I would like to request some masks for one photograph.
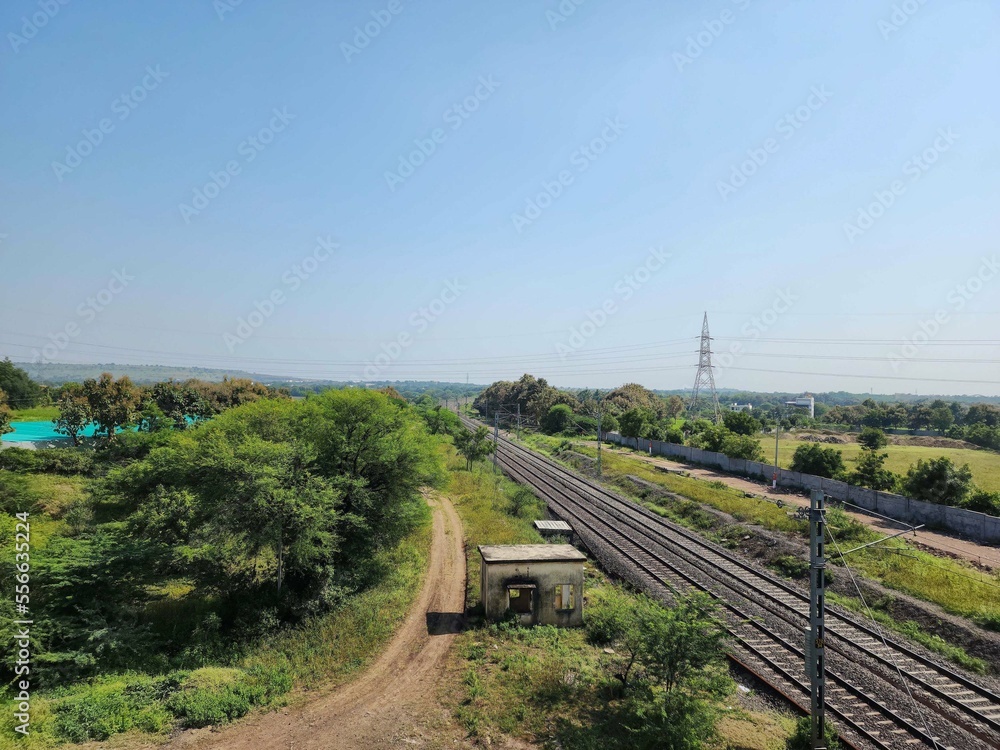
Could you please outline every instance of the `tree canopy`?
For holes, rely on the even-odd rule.
[[[42,398],[43,391],[41,387],[31,379],[26,371],[15,366],[9,358],[0,361],[0,391],[6,392],[8,404],[16,409],[30,408],[36,406]]]

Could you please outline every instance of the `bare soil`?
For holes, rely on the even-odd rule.
[[[447,678],[447,654],[464,621],[466,562],[461,521],[448,498],[435,493],[427,499],[433,509],[433,537],[429,569],[420,595],[403,626],[377,661],[361,677],[319,698],[277,712],[256,716],[219,730],[205,729],[185,732],[174,739],[167,747],[189,750],[304,750],[313,748],[335,750],[376,750],[391,748],[437,749],[472,747],[439,699],[443,680]]]

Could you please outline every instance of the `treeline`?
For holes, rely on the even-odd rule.
[[[763,451],[754,436],[762,427],[757,420],[742,412],[725,412],[723,423],[717,425],[705,419],[684,419],[687,407],[677,394],[664,398],[639,384],[629,383],[607,392],[585,389],[572,393],[554,388],[545,381],[526,374],[517,381],[498,381],[485,388],[472,406],[491,421],[495,412],[505,427],[513,426],[518,408],[522,417],[522,424],[534,425],[549,435],[596,436],[599,414],[602,433],[619,432],[627,437],[640,437],[689,445],[752,460],[763,460]]]
[[[229,409],[266,398],[288,398],[287,394],[250,380],[224,380],[219,383],[190,380],[181,383],[170,381],[148,386],[135,386],[127,376],[115,380],[110,374],[105,373],[96,379],[86,380],[82,384],[68,383],[56,389],[53,396],[60,413],[54,421],[57,432],[66,435],[77,445],[85,429],[92,424],[96,425],[96,435],[112,442],[120,431],[133,427],[143,432],[156,432],[166,429],[183,430],[193,423],[211,418]]]
[[[790,470],[844,481],[851,484],[881,491],[893,492],[921,500],[1000,516],[1000,493],[987,491],[974,485],[971,470],[967,464],[959,466],[946,457],[918,461],[909,467],[905,475],[896,474],[884,467],[889,454],[882,452],[888,444],[888,439],[883,431],[875,427],[865,427],[857,438],[862,450],[853,470],[847,471],[841,450],[816,443],[809,443],[798,446],[793,455]]]
[[[398,543],[427,513],[418,488],[439,482],[443,474],[434,441],[418,411],[403,402],[373,391],[350,389],[329,392],[301,401],[265,398],[235,406],[190,429],[132,433],[126,439],[99,445],[95,451],[6,449],[0,455],[0,504],[4,513],[29,512],[34,526],[48,530],[32,548],[33,686],[45,689],[101,674],[132,672],[161,674],[213,664],[234,664],[247,647],[282,627],[325,612],[386,574],[377,563],[378,553]],[[66,507],[56,507],[54,498],[38,493],[27,480],[38,470],[86,473],[89,490]],[[14,652],[0,662],[2,679],[12,679]],[[0,602],[1,621],[14,620],[11,599]],[[12,566],[3,566],[0,584],[13,591]]]
[[[869,427],[883,429],[897,428],[918,430],[929,429],[937,430],[952,438],[961,439],[995,450],[1000,450],[1000,407],[987,403],[978,403],[967,406],[956,401],[948,403],[940,399],[924,403],[880,403],[870,400],[851,406],[841,406],[830,409],[824,417],[827,422],[855,427]]]

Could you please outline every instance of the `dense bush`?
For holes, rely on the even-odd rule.
[[[555,404],[550,408],[541,421],[542,430],[546,433],[552,435],[562,433],[567,431],[574,425],[574,417],[573,410],[567,404]]]
[[[18,472],[29,473],[43,472],[69,475],[90,473],[94,465],[93,456],[87,452],[64,448],[52,448],[32,450],[14,447],[0,451],[0,469]]]
[[[790,468],[794,471],[827,478],[836,478],[843,475],[845,467],[841,451],[833,448],[823,447],[817,443],[807,443],[797,447],[794,453]]]
[[[967,464],[958,468],[948,457],[941,457],[936,459],[918,460],[915,465],[911,466],[902,482],[904,493],[915,499],[952,506],[961,506],[969,496],[972,490],[972,473]]]

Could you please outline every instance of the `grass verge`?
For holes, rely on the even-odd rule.
[[[853,553],[850,557],[850,566],[866,577],[885,586],[939,606],[949,613],[964,617],[987,629],[1000,631],[1000,572],[990,573],[979,570],[966,561],[937,556],[911,546],[900,538]],[[670,491],[725,512],[742,521],[760,526],[768,530],[804,537],[807,530],[805,522],[791,518],[788,511],[762,499],[750,497],[721,483],[668,474],[635,456],[604,450],[602,460],[606,480],[616,483],[616,489],[628,494],[621,483],[626,475],[636,476]],[[831,510],[829,528],[844,549],[880,539],[882,535],[839,511]],[[530,444],[558,459],[560,450],[566,441],[540,436],[530,436]],[[699,526],[665,501],[651,504],[656,508],[663,508],[672,519],[698,530]],[[574,443],[571,450],[592,457],[596,456],[596,447]]]
[[[615,742],[625,745],[630,741],[621,726],[608,719],[607,707],[619,700],[610,686],[605,665],[615,654],[589,643],[584,629],[561,629],[549,626],[526,628],[483,622],[473,615],[469,629],[458,637],[455,650],[457,680],[451,700],[456,717],[477,741],[489,747],[507,737],[553,746],[608,749]],[[475,614],[479,600],[479,544],[537,543],[541,541],[531,522],[544,512],[540,502],[513,515],[513,498],[519,486],[493,473],[490,465],[477,464],[472,472],[464,471],[464,459],[448,458],[450,481],[447,491],[463,521],[469,562],[467,608]],[[746,706],[732,695],[718,706],[718,736],[710,747],[719,749],[738,747],[747,750],[780,750],[794,729],[795,717],[757,705]],[[607,579],[590,561],[585,566],[584,616],[600,609],[611,593],[634,596]]]
[[[59,408],[56,406],[39,406],[30,408],[12,410],[12,421],[50,421],[56,419],[59,415]]]

